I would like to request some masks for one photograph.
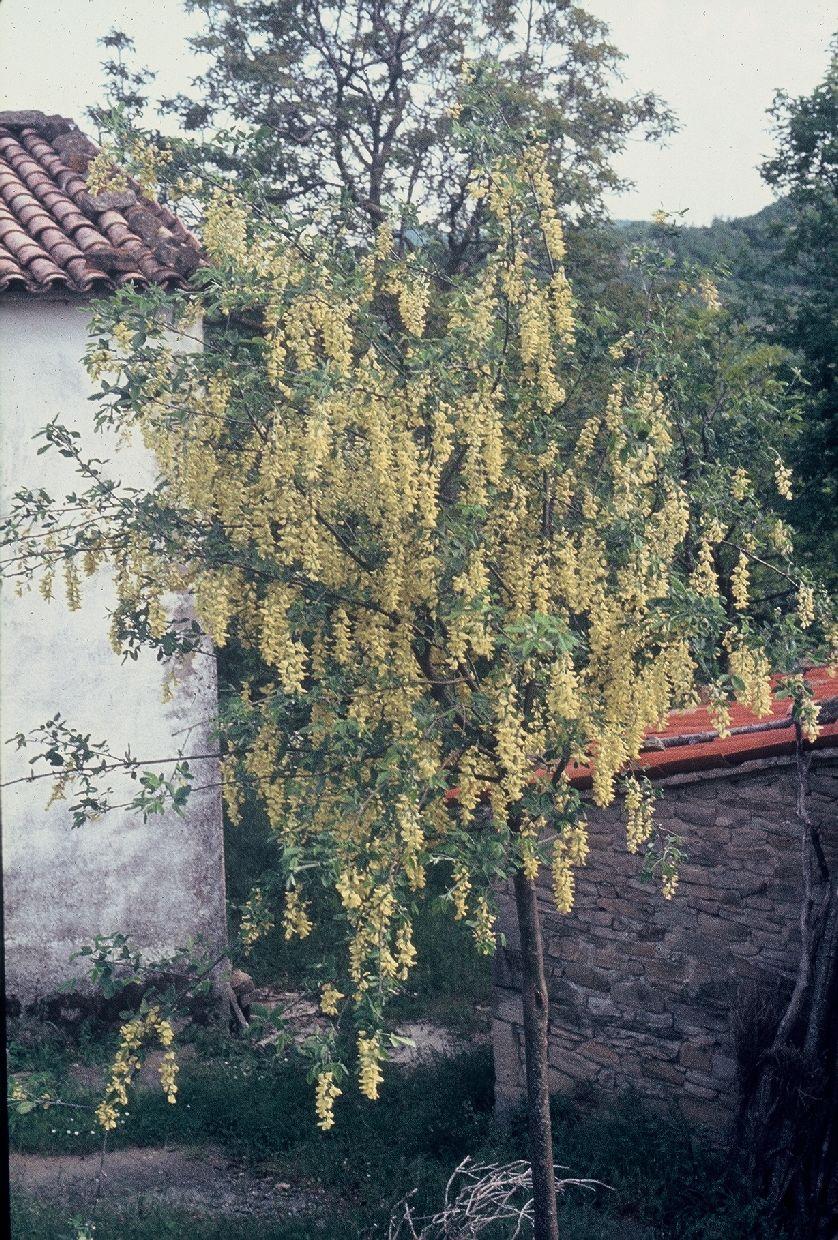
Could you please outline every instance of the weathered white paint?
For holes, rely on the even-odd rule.
[[[220,950],[225,936],[223,853],[217,763],[204,760],[192,763],[195,785],[208,787],[191,795],[185,815],[154,816],[144,823],[138,815],[115,811],[78,829],[72,828],[67,806],[59,802],[48,808],[49,781],[8,785],[2,792],[5,943],[7,995],[26,1003],[55,991],[68,976],[78,976],[81,964],[69,965],[70,954],[96,934],[126,933],[150,956],[165,954],[198,935]],[[69,724],[108,742],[118,754],[129,747],[138,758],[156,759],[178,753],[208,753],[214,749],[211,731],[217,702],[214,658],[200,654],[183,663],[173,699],[165,706],[161,699],[166,668],[145,651],[138,662],[121,662],[108,644],[109,613],[115,595],[108,574],[102,571],[83,583],[83,609],[72,614],[66,607],[57,577],[54,602],[45,603],[36,587],[18,597],[11,582],[3,582],[0,652],[0,735],[3,739],[34,727],[60,711]],[[33,435],[55,415],[79,431],[90,455],[111,460],[112,476],[140,486],[150,475],[149,457],[141,447],[120,448],[93,429],[92,388],[82,365],[89,313],[85,304],[22,298],[0,302],[0,416],[2,420],[3,511],[17,487],[44,487],[55,499],[84,486],[69,462],[53,451],[38,457]],[[0,750],[3,784],[27,773],[29,753],[4,744]],[[137,785],[122,787],[130,798]]]

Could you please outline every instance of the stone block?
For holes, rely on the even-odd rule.
[[[559,972],[566,980],[589,990],[606,993],[611,989],[607,972],[595,968],[587,964],[567,962]]]
[[[685,1079],[685,1070],[676,1064],[658,1060],[648,1060],[644,1066],[644,1074],[656,1079],[681,1085]]]
[[[616,1067],[624,1062],[624,1057],[613,1047],[604,1042],[591,1041],[580,1044],[579,1049],[579,1054],[596,1062],[605,1065]]]
[[[712,1075],[714,1079],[724,1081],[732,1081],[737,1079],[739,1074],[738,1065],[735,1059],[721,1054],[715,1054],[712,1058]]]
[[[713,1060],[712,1046],[708,1045],[698,1045],[686,1041],[681,1048],[679,1056],[680,1063],[686,1068],[706,1072],[711,1069]]]

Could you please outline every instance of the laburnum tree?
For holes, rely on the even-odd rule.
[[[732,696],[764,715],[770,708],[772,664],[798,673],[809,635],[826,624],[826,603],[794,568],[776,509],[791,484],[770,432],[747,439],[748,395],[760,366],[724,349],[715,290],[637,277],[645,308],[632,335],[573,295],[546,145],[535,140],[515,152],[499,139],[468,179],[467,194],[483,211],[486,245],[482,260],[454,277],[421,249],[399,247],[385,219],[368,245],[346,227],[345,203],[304,223],[266,202],[214,187],[206,196],[203,232],[207,261],[190,293],[122,291],[99,306],[87,361],[102,394],[94,409],[101,425],[141,436],[159,464],[156,484],[143,494],[120,488],[56,420],[45,429],[47,443],[77,460],[83,481],[72,501],[22,489],[5,532],[14,545],[9,572],[46,581],[62,570],[72,606],[78,605],[78,563],[91,573],[111,564],[118,590],[112,640],[124,652],[148,643],[164,658],[179,658],[208,634],[217,648],[234,645],[247,671],[243,683],[227,687],[218,729],[228,817],[235,823],[244,794],[261,799],[278,845],[278,869],[254,891],[241,923],[248,944],[279,919],[288,937],[309,935],[322,887],[338,900],[332,929],[346,940],[344,963],[323,979],[320,1000],[332,1031],[318,1042],[314,1072],[318,1121],[328,1131],[350,1070],[345,1031],[354,1030],[357,1085],[372,1100],[382,1084],[387,1006],[414,966],[413,921],[432,866],[446,875],[452,916],[470,926],[479,949],[493,952],[497,893],[511,880],[521,934],[529,1134],[538,1240],[558,1236],[547,1057],[548,1006],[535,879],[542,864],[551,868],[557,909],[573,906],[575,872],[589,853],[582,804],[566,773],[574,759],[593,762],[593,801],[607,806],[625,783],[628,844],[674,895],[678,857],[655,840],[649,788],[631,772],[648,732],[674,707],[707,696],[723,734]],[[708,372],[687,383],[679,361],[687,335]],[[204,315],[204,351],[184,354],[172,345]],[[814,737],[817,714],[800,681],[800,726]],[[721,350],[738,405],[709,359]],[[198,626],[171,603],[191,593]]]

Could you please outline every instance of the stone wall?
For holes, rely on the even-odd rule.
[[[779,759],[756,770],[670,779],[657,805],[657,819],[664,829],[683,837],[687,857],[674,900],[664,902],[657,886],[640,880],[640,861],[626,852],[622,806],[589,811],[591,853],[586,867],[577,875],[575,908],[568,917],[558,914],[552,904],[547,873],[539,879],[551,1006],[550,1055],[552,1089],[572,1093],[584,1082],[613,1093],[632,1087],[650,1101],[679,1105],[688,1119],[723,1131],[736,1113],[737,1073],[734,1028],[763,1004],[776,1003],[788,989],[796,966],[800,886],[800,856],[795,811],[795,773],[791,761]],[[508,898],[501,912],[507,945],[496,957],[493,1026],[497,1107],[502,1114],[520,1101],[523,1089],[521,1009],[514,907]],[[814,755],[811,779],[811,814],[822,827],[827,848],[838,862],[838,755],[828,749]]]

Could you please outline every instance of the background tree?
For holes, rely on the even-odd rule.
[[[374,227],[387,216],[409,240],[416,225],[439,242],[438,266],[455,271],[480,245],[487,222],[486,206],[466,192],[476,168],[485,164],[486,152],[455,130],[452,108],[459,96],[459,75],[466,59],[474,63],[495,100],[495,125],[520,137],[537,132],[546,144],[549,169],[562,213],[588,220],[603,215],[602,196],[624,185],[612,164],[630,136],[661,137],[673,127],[672,116],[652,93],[624,96],[619,90],[620,53],[608,42],[608,28],[580,6],[560,0],[468,4],[457,0],[340,0],[188,0],[187,7],[205,15],[205,31],[191,41],[195,50],[209,57],[209,68],[196,80],[194,93],[163,102],[163,109],[177,114],[187,132],[199,134],[200,158],[206,169],[236,170],[257,181],[269,198],[308,214],[340,193],[352,211],[353,227]],[[124,64],[110,66],[111,103],[124,96]],[[202,144],[200,138],[207,126],[215,126],[213,139]]]
[[[787,349],[786,379],[798,389],[800,422],[797,437],[788,440],[787,451],[798,481],[788,517],[797,534],[799,552],[831,587],[835,582],[838,487],[835,356],[836,254],[838,247],[836,232],[836,53],[833,45],[825,79],[810,95],[794,99],[779,91],[771,111],[777,150],[761,167],[765,180],[783,196],[753,216],[731,220],[718,219],[707,227],[665,227],[665,237],[655,222],[623,223],[614,242],[631,246],[651,240],[669,250],[673,263],[692,261],[711,272],[729,309],[753,336]]]
[[[838,379],[835,368],[838,355],[838,73],[838,42],[833,41],[827,75],[810,95],[793,99],[785,92],[778,92],[771,112],[775,123],[776,154],[763,164],[762,174],[769,185],[785,193],[792,210],[783,239],[783,257],[791,273],[790,286],[778,297],[772,324],[778,338],[798,356],[809,393],[806,434],[801,440],[797,466],[805,484],[793,514],[810,550],[833,580],[838,556]]]

